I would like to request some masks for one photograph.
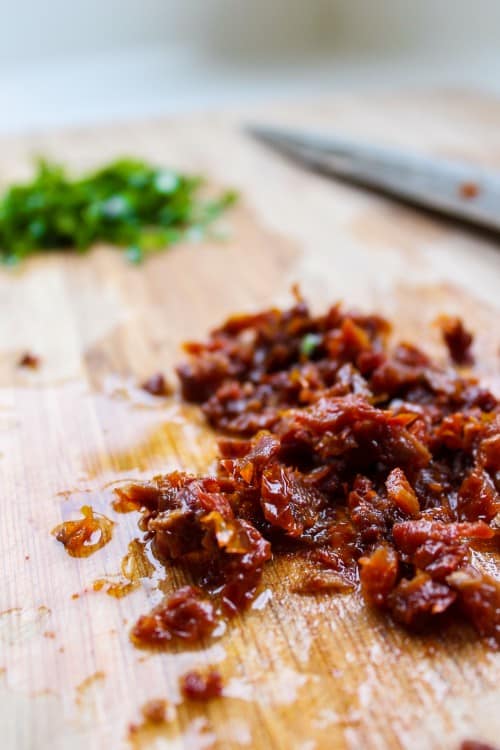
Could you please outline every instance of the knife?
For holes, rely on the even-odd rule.
[[[369,187],[406,201],[489,229],[500,230],[500,173],[463,162],[442,159],[356,141],[339,135],[326,135],[314,132],[255,125],[250,125],[246,129],[252,136],[313,169]]]

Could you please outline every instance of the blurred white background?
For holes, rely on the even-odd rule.
[[[27,130],[50,126],[219,106],[256,99],[316,95],[341,89],[380,88],[412,86],[461,86],[500,91],[500,0],[273,0],[27,0],[0,0],[0,131]]]

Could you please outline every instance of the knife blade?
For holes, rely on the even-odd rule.
[[[250,125],[246,129],[253,137],[295,159],[312,169],[343,178],[429,209],[496,231],[500,230],[500,173],[467,163],[414,153],[404,150],[365,143],[339,135],[255,125]]]

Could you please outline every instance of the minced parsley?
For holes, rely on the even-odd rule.
[[[306,358],[310,358],[315,352],[315,351],[322,341],[322,336],[318,334],[313,333],[309,333],[304,335],[301,342],[300,347],[300,354]]]
[[[139,263],[148,252],[160,250],[193,236],[204,236],[207,228],[236,198],[234,191],[227,191],[214,200],[203,200],[198,196],[202,178],[185,175],[138,160],[120,159],[94,172],[75,179],[70,178],[63,167],[43,160],[38,163],[36,174],[31,182],[13,185],[0,198],[0,261],[13,265],[30,254],[56,249],[84,251],[96,242],[105,242],[126,248],[126,256],[132,263]]]

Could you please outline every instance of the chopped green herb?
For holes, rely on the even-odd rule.
[[[311,357],[315,350],[322,341],[322,337],[318,334],[308,333],[302,339],[300,347],[300,352],[304,357],[309,358]]]
[[[105,242],[124,247],[126,256],[132,263],[139,263],[147,253],[160,250],[184,239],[205,237],[208,227],[224,210],[235,202],[237,195],[232,191],[227,191],[215,200],[202,200],[198,195],[202,180],[198,177],[188,176],[132,159],[120,159],[95,172],[76,179],[70,178],[62,167],[43,160],[39,162],[34,179],[28,183],[13,185],[0,198],[0,260],[11,266],[30,254],[56,249],[74,249],[83,252],[96,242]]]
[[[131,245],[126,249],[125,253],[127,258],[130,262],[134,264],[138,264],[142,262],[144,256],[141,248],[136,245]]]

